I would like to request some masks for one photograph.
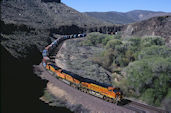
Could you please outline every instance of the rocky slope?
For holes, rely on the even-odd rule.
[[[19,59],[23,59],[27,58],[31,56],[37,56],[33,54],[33,51],[37,50],[36,52],[39,54],[47,44],[51,42],[52,41],[48,38],[49,34],[47,31],[48,30],[40,30],[24,25],[6,24],[2,21],[1,20],[1,25],[2,29],[1,33],[1,45],[14,57]]]
[[[150,19],[135,23],[126,25],[122,30],[123,31],[122,33],[123,37],[127,38],[133,36],[139,36],[139,37],[151,35],[152,36],[160,36],[166,39],[166,42],[171,44],[171,16],[162,16],[158,17],[154,17]]]
[[[38,28],[49,28],[56,27],[54,28],[64,25],[77,25],[82,27],[91,26],[96,26],[100,24],[109,24],[106,22],[104,22],[88,16],[77,11],[69,7],[62,3],[52,2],[44,2],[40,0],[14,0],[16,1],[3,0],[2,3],[2,20],[6,23],[23,24],[31,26]]]
[[[86,78],[89,78],[97,81],[102,83],[111,84],[110,77],[110,75],[111,73],[104,69],[100,66],[99,65],[92,62],[92,58],[96,55],[100,53],[105,49],[103,48],[91,46],[83,46],[82,47],[81,42],[86,39],[71,39],[73,40],[69,40],[65,41],[58,53],[56,57],[56,64],[60,67],[69,71],[77,74]]]
[[[3,46],[8,50],[9,50],[12,55],[16,57],[25,57],[30,47],[33,46],[37,47],[40,51],[49,43],[50,43],[50,39],[48,38],[49,34],[51,37],[53,33],[62,34],[62,35],[78,33],[87,32],[98,31],[106,33],[106,32],[110,31],[110,32],[114,31],[114,32],[119,30],[122,28],[119,26],[115,26],[105,27],[106,23],[95,19],[79,12],[69,7],[62,3],[52,2],[44,2],[40,0],[29,0],[31,1],[23,0],[18,0],[12,1],[4,0],[1,2],[2,16],[1,24],[2,26],[2,46]]]
[[[104,21],[115,24],[126,24],[135,22],[145,20],[151,18],[151,17],[160,16],[169,15],[167,14],[171,15],[171,13],[159,12],[152,11],[140,10],[132,10],[134,11],[124,12],[126,13],[120,12],[113,12],[115,11],[107,12],[86,12],[84,13],[90,16]]]
[[[93,18],[79,12],[69,7],[62,3],[54,2],[46,0],[29,0],[31,1],[25,0],[14,0],[16,1],[3,0],[1,3],[2,17],[1,21],[2,29],[2,45],[12,53],[12,55],[17,56],[24,56],[23,53],[26,54],[27,49],[23,49],[27,46],[27,48],[31,47],[30,45],[36,46],[40,51],[44,48],[41,48],[45,46],[51,41],[48,37],[50,35],[51,37],[53,33],[62,34],[62,35],[78,33],[86,32],[99,31],[101,32],[114,31],[120,30],[120,26],[114,26],[106,27],[107,23]],[[18,48],[17,52],[16,48]]]
[[[86,31],[87,27],[91,26],[102,25],[106,25],[104,21],[104,23],[80,13],[77,11],[61,3],[53,2],[43,2],[40,0],[4,0],[1,3],[1,40],[1,63],[2,69],[1,73],[2,77],[2,101],[2,112],[5,113],[28,113],[34,113],[32,112],[41,113],[49,113],[61,112],[70,112],[68,109],[50,107],[39,100],[39,97],[43,95],[43,91],[45,87],[47,82],[37,78],[33,71],[32,65],[40,63],[42,58],[41,56],[41,52],[45,46],[51,42],[52,35],[57,29],[59,34],[70,34],[82,32]],[[107,28],[106,26],[100,30],[106,32]],[[75,32],[70,32],[72,28]],[[117,30],[114,26],[112,29]],[[97,28],[93,29],[91,30],[96,30]]]

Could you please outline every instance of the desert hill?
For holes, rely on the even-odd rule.
[[[104,24],[105,25],[109,23],[105,22],[104,22],[88,16],[79,12],[74,9],[69,7],[62,3],[54,2],[50,2],[53,0],[50,0],[48,3],[48,0],[24,0],[14,0],[16,1],[3,0],[2,3],[2,20],[6,22],[4,23],[23,24],[31,26],[38,28],[47,28],[58,27],[64,25],[75,25],[83,27],[90,26],[95,26]]]
[[[124,12],[117,12],[113,11],[109,12],[86,12],[84,13],[90,16],[104,21],[115,24],[126,24],[140,21],[148,19],[152,17],[161,16],[167,15],[171,15],[171,13],[161,12],[150,11],[144,10],[132,10],[134,11]]]

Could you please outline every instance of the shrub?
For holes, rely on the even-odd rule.
[[[112,40],[114,37],[109,35],[106,35],[104,39],[102,39],[102,44],[105,45],[106,45],[108,41]]]
[[[162,101],[163,97],[167,94],[168,88],[168,76],[164,74],[162,74],[159,76],[160,77],[154,80],[152,88],[150,88],[146,89],[144,93],[142,94],[141,98],[149,104],[156,105],[154,106],[159,106],[161,101]]]
[[[154,94],[154,90],[151,88],[150,88],[146,90],[142,95],[141,99],[145,101],[149,104],[153,104],[154,102],[153,103],[154,99],[153,97],[156,96]]]
[[[114,39],[121,39],[121,34],[119,33],[115,35],[113,35],[114,37]]]
[[[141,46],[144,47],[149,47],[153,45],[164,45],[165,43],[165,42],[164,38],[158,37],[144,37],[141,41]]]
[[[165,46],[158,46],[154,45],[156,46],[153,45],[153,46],[145,48],[144,48],[139,52],[138,59],[141,60],[139,59],[151,58],[155,56],[166,58],[170,56],[171,56],[171,48],[169,48]]]
[[[133,37],[128,40],[131,44],[133,46],[139,47],[141,42],[141,38],[139,37]]]
[[[93,46],[94,44],[94,46],[100,44],[106,45],[108,41],[114,38],[114,36],[105,34],[102,34],[97,32],[93,32],[93,33],[88,34],[87,38],[84,42],[83,40],[83,45]]]
[[[150,104],[152,104],[158,106],[160,105],[162,100],[166,95],[168,93],[169,83],[171,80],[171,48],[166,47],[164,44],[164,39],[160,37],[143,37],[145,38],[133,37],[129,39],[123,40],[119,39],[121,38],[115,38],[118,36],[102,35],[106,38],[100,38],[99,36],[99,40],[96,36],[96,42],[93,38],[94,44],[101,43],[106,46],[105,47],[105,51],[100,56],[96,58],[96,62],[112,72],[122,73],[123,77],[121,77],[120,82],[115,83],[113,81],[113,85],[120,87],[124,91],[126,95],[132,96],[140,98]]]
[[[113,52],[110,48],[109,50],[104,51],[102,58],[102,62],[101,60],[102,63],[102,66],[105,67],[109,68],[113,61]]]
[[[81,41],[81,45],[88,46],[93,46],[93,44],[90,40],[86,40],[82,42]]]
[[[168,88],[168,93],[167,91],[166,99],[171,99],[171,88]]]
[[[155,58],[146,59],[138,61],[136,61],[128,65],[124,70],[126,72],[127,76],[127,84],[129,84],[128,89],[132,89],[134,91],[134,95],[138,97],[143,97],[141,98],[150,104],[154,103],[153,104],[158,106],[160,102],[166,94],[168,89],[170,77],[171,75],[171,62],[168,62],[168,59],[166,59],[159,57],[153,57]]]
[[[121,45],[123,43],[121,41],[117,39],[115,39],[108,41],[108,43],[106,45],[106,49],[113,49],[114,50],[116,45]]]

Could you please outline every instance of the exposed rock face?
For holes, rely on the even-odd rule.
[[[2,20],[6,23],[23,24],[31,26],[37,28],[41,28],[45,29],[46,28],[50,28],[54,27],[55,28],[63,25],[75,25],[83,27],[89,26],[91,27],[100,25],[104,25],[108,24],[109,25],[108,23],[101,21],[98,20],[92,17],[90,17],[85,14],[83,14],[69,7],[62,3],[56,2],[50,2],[51,0],[44,0],[49,2],[45,2],[41,2],[41,0],[13,0],[15,1],[9,0],[3,0],[1,4],[2,14]]]
[[[61,3],[61,0],[40,0],[43,2],[54,2]]]
[[[21,60],[29,57],[33,55],[34,55],[33,52],[35,49],[40,55],[40,53],[46,45],[47,45],[52,41],[48,38],[49,32],[46,30],[37,30],[33,28],[28,27],[30,26],[23,25],[5,24],[1,20],[2,32],[1,36],[2,36],[1,40],[1,44],[5,49],[9,51],[9,52],[12,56]]]
[[[122,29],[123,37],[126,38],[132,36],[141,36],[139,37],[145,36],[149,36],[147,35],[154,36],[160,36],[164,38],[165,38],[167,43],[171,43],[171,16],[163,16],[159,17],[155,17],[148,20],[142,21],[143,22],[138,22],[133,24],[129,24],[123,27],[125,28]]]

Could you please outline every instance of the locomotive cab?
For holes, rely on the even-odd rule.
[[[120,101],[121,101],[122,97],[122,93],[120,89],[121,88],[114,88],[113,91],[116,95],[117,100]]]
[[[117,101],[121,101],[122,97],[122,93],[120,89],[121,88],[118,88],[108,87],[108,91],[110,91],[112,96],[112,98],[113,98]]]

